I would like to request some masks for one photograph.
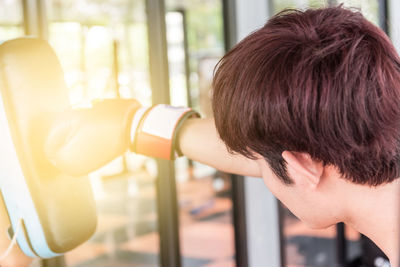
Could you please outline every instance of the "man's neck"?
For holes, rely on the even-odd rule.
[[[351,207],[348,207],[345,223],[351,226],[358,231],[371,239],[389,258],[392,267],[399,267],[399,255],[400,251],[399,244],[400,231],[399,227],[400,211],[400,178],[389,184],[383,185],[376,187],[356,186],[357,190],[352,190],[352,194],[348,196],[348,203],[352,203]]]

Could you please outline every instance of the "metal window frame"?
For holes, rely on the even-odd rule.
[[[247,243],[246,214],[245,199],[244,176],[230,175],[232,190],[231,196],[232,200],[232,219],[234,230],[235,254],[236,267],[244,267],[248,266],[248,250]],[[237,39],[236,27],[237,27],[235,18],[236,6],[235,1],[229,0],[222,0],[223,31],[224,37],[224,44],[225,52],[229,51],[235,44]]]
[[[31,36],[35,36],[43,39],[47,39],[48,35],[48,26],[46,14],[45,4],[46,4],[44,0],[22,0],[23,19],[23,23],[25,35]]]
[[[36,0],[22,0],[23,21],[23,23],[24,31],[25,35],[37,35],[38,31],[39,31],[38,27],[38,22],[37,15],[38,17],[37,10],[37,4]]]
[[[189,51],[188,34],[188,29],[187,12],[185,8],[181,7],[170,11],[172,12],[176,12],[180,14],[182,18],[182,25],[183,39],[184,61],[184,66],[185,82],[187,98],[187,105],[188,107],[192,107],[191,85],[190,80],[190,55]],[[188,165],[192,166],[192,162]]]
[[[378,2],[379,21],[379,26],[385,33],[389,35],[390,31],[389,24],[388,6],[389,6],[388,0],[377,0]]]
[[[181,267],[180,239],[179,238],[179,224],[175,172],[173,162],[162,160],[157,160],[158,175],[156,184],[158,220],[160,247],[160,263],[162,267]],[[165,0],[146,0],[147,27],[148,31],[149,55],[150,81],[152,90],[152,98],[153,104],[170,103],[169,76],[167,46],[165,12]]]

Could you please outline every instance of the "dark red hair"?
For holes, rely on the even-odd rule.
[[[213,110],[217,129],[221,138],[232,152],[239,153],[249,158],[254,158],[253,151],[262,155],[275,173],[286,183],[291,183],[286,171],[286,164],[281,154],[285,150],[309,153],[312,158],[337,167],[343,177],[355,183],[374,185],[390,182],[399,176],[400,96],[400,61],[395,49],[384,32],[364,18],[362,14],[339,6],[331,8],[300,10],[286,10],[272,17],[265,26],[248,36],[225,55],[217,66],[213,83]]]

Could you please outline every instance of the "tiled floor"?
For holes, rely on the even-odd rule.
[[[157,218],[155,200],[154,179],[149,176],[148,180],[142,173],[139,180],[135,175],[125,175],[121,177],[103,179],[102,197],[97,200],[99,212],[99,222],[95,236],[89,241],[66,255],[67,266],[87,267],[118,266],[158,266],[159,258],[159,237],[157,231]],[[234,250],[233,229],[230,216],[232,204],[229,198],[216,198],[212,185],[211,177],[179,184],[180,229],[182,260],[184,267],[195,267],[199,266],[211,267],[234,266]],[[134,183],[137,189],[135,194],[130,194],[127,189]]]

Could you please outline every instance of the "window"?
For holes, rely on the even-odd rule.
[[[151,91],[149,79],[147,25],[144,1],[132,1],[126,0],[114,1],[74,0],[49,0],[47,4],[49,27],[49,41],[56,51],[65,72],[65,78],[70,90],[70,101],[72,105],[85,105],[98,98],[136,98],[144,105],[151,105]],[[95,265],[116,266],[121,264],[147,266],[159,266],[159,243],[155,188],[156,168],[153,160],[133,153],[128,153],[90,175],[98,210],[98,227],[95,235],[86,243],[65,255],[67,266]]]
[[[22,2],[17,0],[0,0],[0,42],[10,39],[20,37],[24,34],[23,29],[23,21]]]

